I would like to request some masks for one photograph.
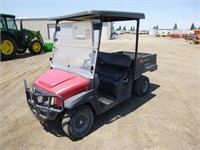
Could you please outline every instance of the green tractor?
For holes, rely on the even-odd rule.
[[[15,20],[15,16],[14,15],[6,14],[0,14],[0,20],[1,18],[0,25],[1,38],[0,49],[1,53],[0,58],[1,61],[11,59],[15,57],[16,53],[21,54],[21,53],[25,53],[27,49],[34,55],[39,54],[42,52],[44,43],[43,39],[39,31],[33,31],[25,29],[23,29],[22,20],[21,18],[20,23],[20,30],[18,30]]]

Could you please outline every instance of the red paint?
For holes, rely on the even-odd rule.
[[[89,89],[89,85],[90,85],[89,81],[83,77],[77,75],[66,71],[53,69],[48,71],[39,77],[34,81],[34,85],[35,85],[44,90],[50,93],[58,95],[66,99],[79,93],[85,91]],[[56,105],[60,105],[61,104],[58,100]]]
[[[170,34],[170,37],[173,38],[180,38],[180,34]]]

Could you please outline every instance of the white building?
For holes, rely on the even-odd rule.
[[[25,18],[27,19],[23,19],[23,28],[28,29],[35,31],[40,31],[44,40],[52,40],[55,29],[55,21],[50,21],[46,18],[35,18],[33,19],[29,18]],[[90,39],[92,32],[91,34],[92,27],[90,23],[88,22],[61,22],[60,25],[66,31],[63,36],[70,38],[68,39],[73,38]],[[102,33],[102,39],[110,39],[110,37],[112,30],[112,23],[105,23],[103,24]],[[20,26],[20,19],[16,19],[16,22],[19,29]]]

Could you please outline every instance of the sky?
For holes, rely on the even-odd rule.
[[[145,14],[145,19],[141,21],[140,25],[140,29],[150,29],[157,25],[161,29],[166,29],[173,28],[176,22],[179,29],[189,29],[193,22],[197,28],[200,26],[200,0],[81,0],[21,0],[0,0],[0,12],[3,13],[14,14],[18,18],[46,18],[65,15],[84,11],[89,10],[114,10],[121,11],[140,12]],[[122,26],[126,25],[128,30],[133,23],[116,23],[114,27]]]

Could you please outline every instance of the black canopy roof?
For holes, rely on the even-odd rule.
[[[78,13],[62,16],[49,18],[50,20],[54,20],[58,21],[58,22],[62,20],[69,21],[87,21],[96,20],[100,20],[104,22],[121,21],[130,20],[134,20],[145,19],[145,17],[144,13],[127,12],[115,11],[96,10],[95,10],[90,10],[92,11],[86,11]]]
[[[15,18],[15,16],[10,14],[0,14],[0,16],[5,17]]]

